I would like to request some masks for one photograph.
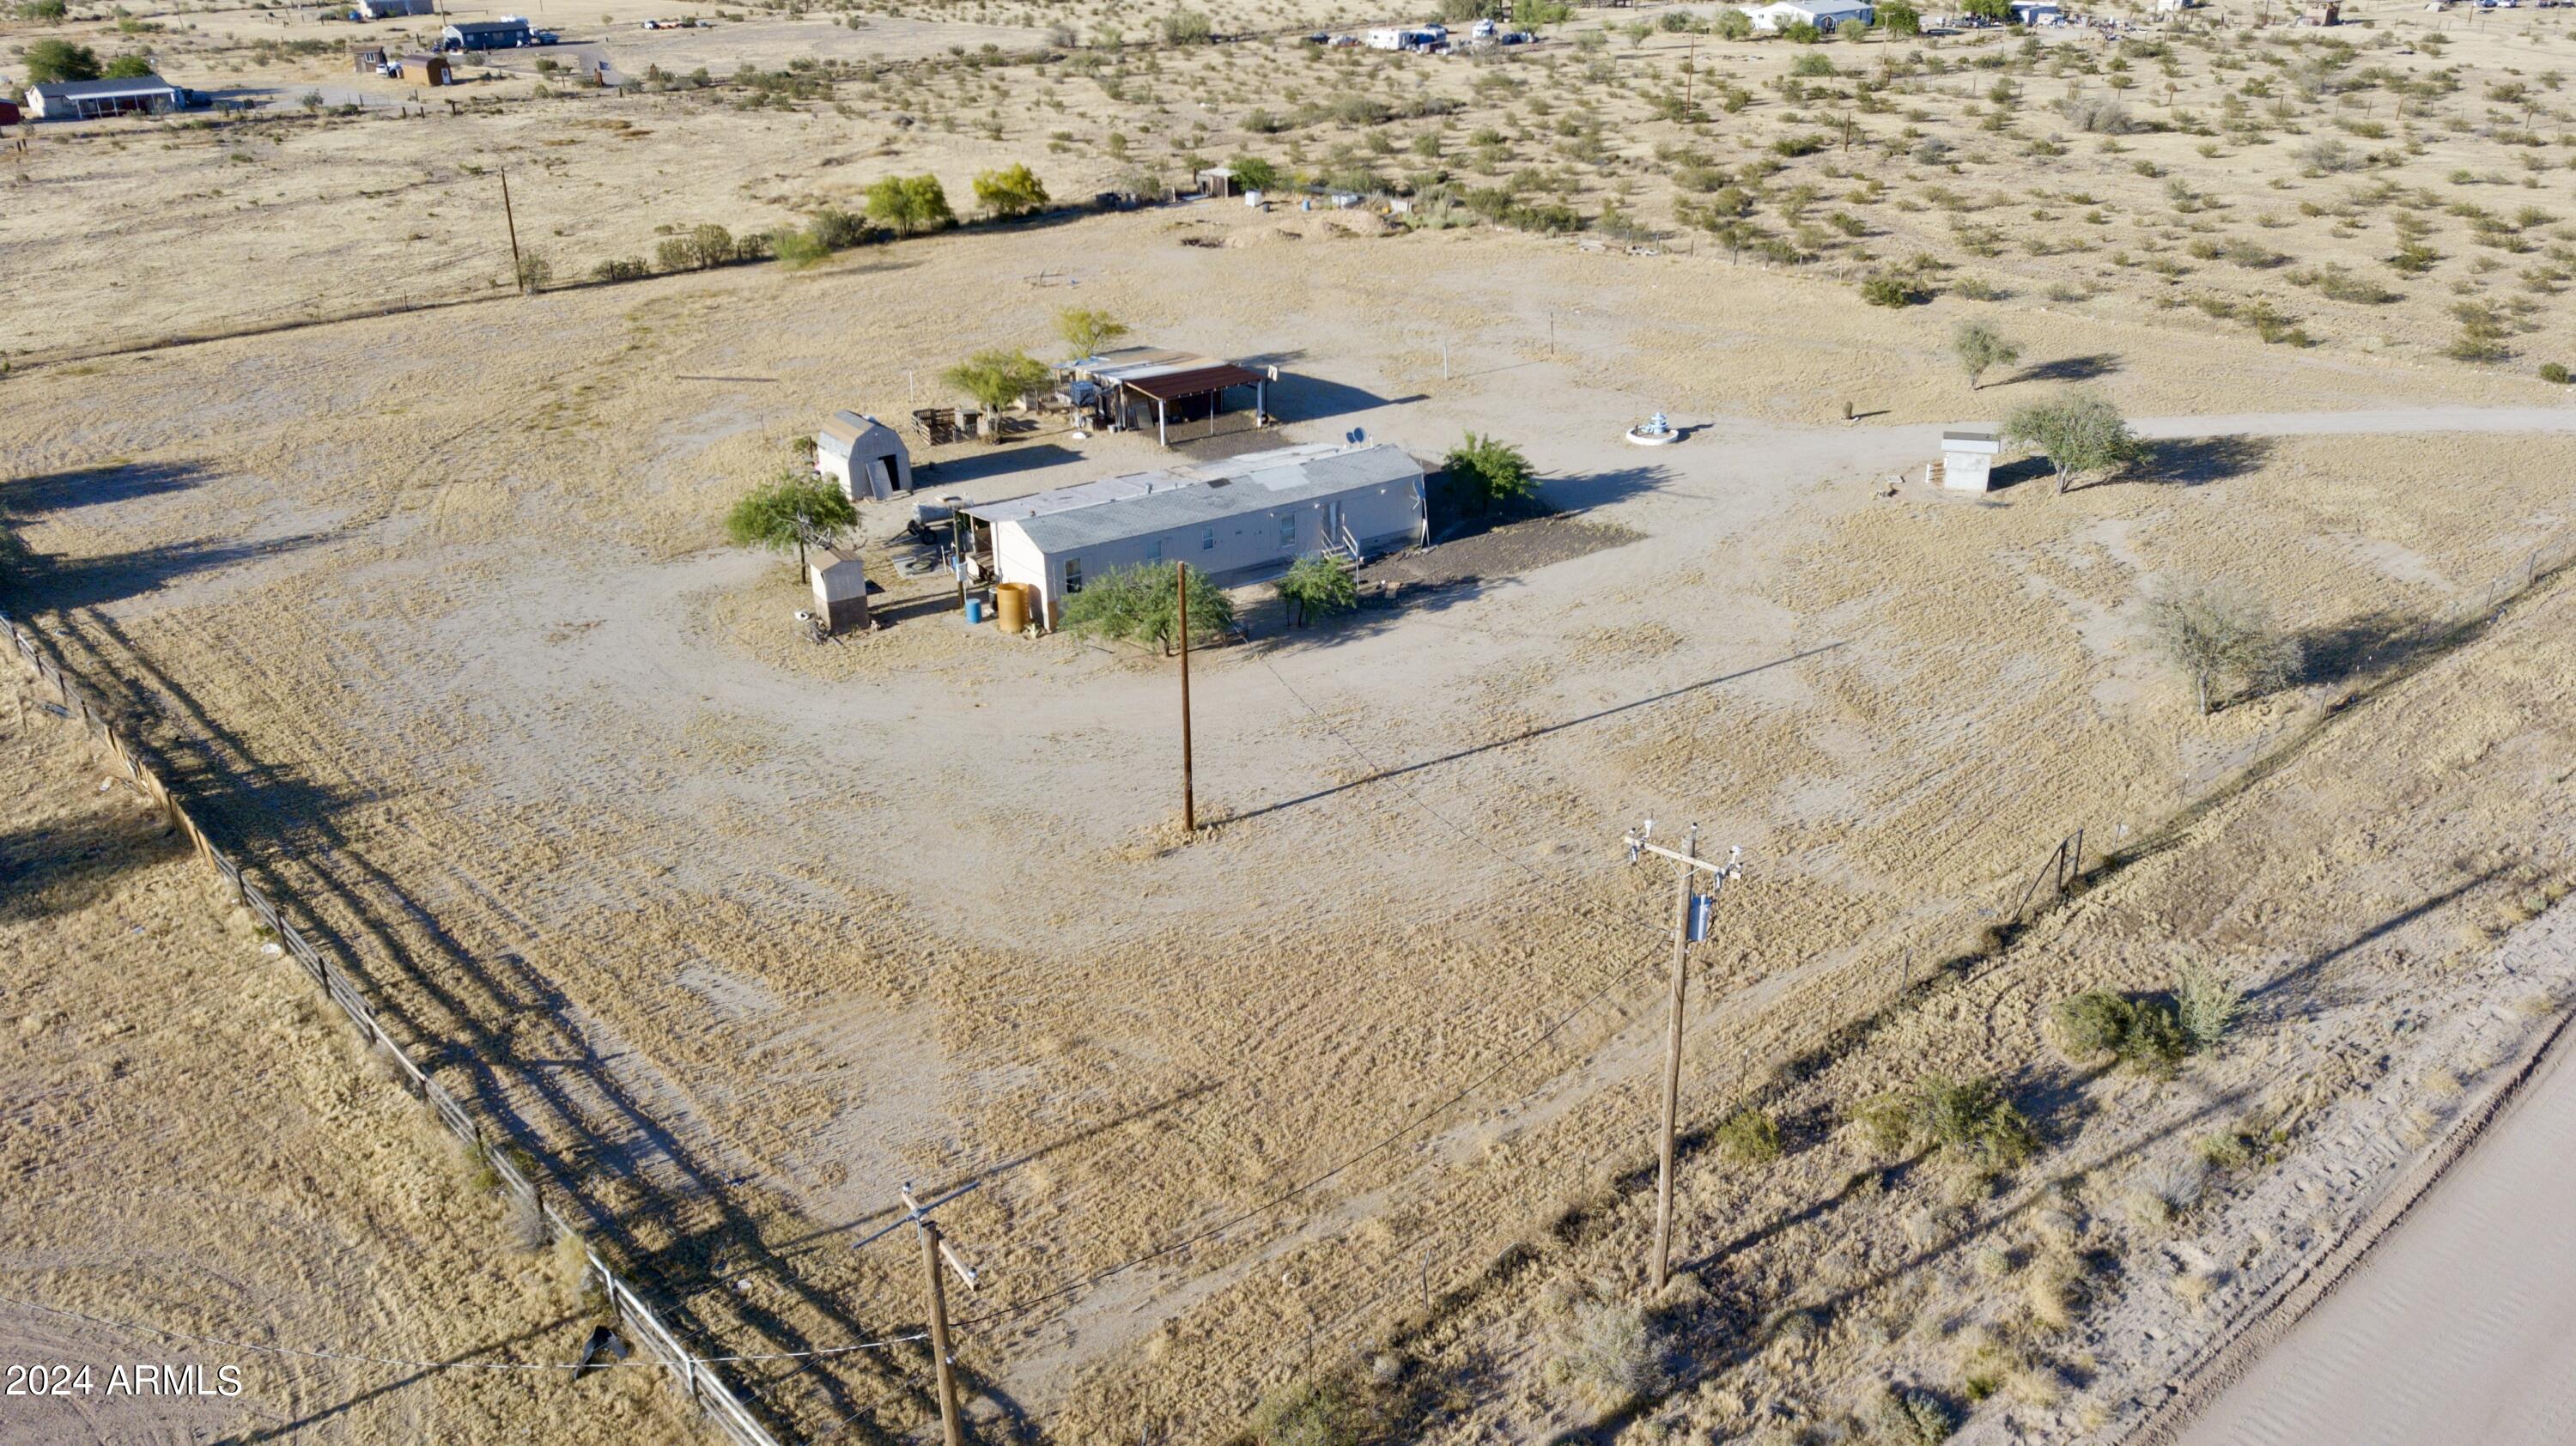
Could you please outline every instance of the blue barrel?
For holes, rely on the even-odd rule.
[[[984,604],[980,598],[968,598],[965,613],[967,624],[978,625],[982,623],[984,616]]]

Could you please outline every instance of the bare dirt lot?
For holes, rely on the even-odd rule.
[[[908,1331],[921,1311],[908,1241],[877,1241],[898,1185],[982,1184],[948,1219],[989,1283],[958,1309],[977,1411],[998,1435],[1223,1439],[1276,1387],[1319,1380],[1416,1440],[1834,1432],[1895,1381],[1992,1438],[2075,1439],[2138,1417],[2156,1383],[2315,1248],[2562,1002],[2552,964],[2499,965],[2501,933],[2566,879],[2567,583],[2505,601],[2566,544],[2576,410],[2531,375],[2559,324],[2565,168],[2496,133],[2556,124],[2557,11],[2464,27],[2449,55],[2377,56],[2398,31],[2214,33],[2162,57],[2073,36],[1952,43],[1866,87],[1897,46],[1743,47],[1748,103],[1724,125],[1644,120],[1694,42],[1678,31],[1496,66],[1216,45],[891,71],[774,105],[752,84],[526,99],[413,121],[292,115],[205,133],[136,122],[44,136],[30,161],[90,249],[8,214],[25,281],[111,320],[93,335],[21,310],[9,345],[44,353],[399,293],[444,296],[503,275],[485,228],[460,137],[512,153],[520,225],[573,273],[703,219],[762,228],[926,165],[948,178],[1034,152],[1029,108],[1007,105],[998,142],[971,123],[997,84],[1154,120],[1162,157],[1259,147],[1319,173],[1447,145],[1465,176],[1546,165],[1520,202],[1655,209],[1655,255],[1494,230],[1206,202],[855,249],[807,270],[738,266],[22,370],[1,428],[10,594],[351,960],[448,1084],[514,1125],[598,1230],[723,1353],[804,1352]],[[1520,442],[1561,514],[1377,565],[1396,605],[1204,652],[1195,666],[1201,837],[1177,830],[1173,683],[1159,660],[966,628],[893,570],[895,512],[863,520],[898,623],[822,649],[794,636],[792,567],[716,546],[722,509],[832,410],[945,402],[935,372],[981,346],[1040,346],[1060,305],[1104,306],[1151,340],[1279,365],[1283,441],[1366,432],[1435,457],[1468,429]],[[1646,814],[1746,849],[1748,870],[1697,965],[1677,1288],[1623,1324],[1648,1223],[1666,876],[1622,867],[1617,832]],[[2132,474],[2056,496],[2035,464],[1983,500],[1922,490],[1938,431],[2079,382],[2102,387],[2153,444]],[[2037,1017],[2078,988],[2159,991],[2181,962],[2210,963],[2252,992],[2236,1037],[2168,1078],[2062,1059]],[[2287,685],[2206,716],[2146,644],[2146,594],[2189,575],[2245,582],[2304,649]],[[1995,1079],[2034,1119],[2043,1153],[2000,1175],[1876,1148],[1850,1123],[1869,1099],[1933,1071]],[[918,1349],[736,1367],[783,1432],[896,1440],[927,1419]],[[1047,434],[925,453],[932,492],[988,499],[1152,463],[1141,439]],[[2075,88],[2174,62],[2172,129],[2076,130],[2054,109],[1983,129],[1996,86]],[[335,229],[352,185],[334,154],[429,167],[401,222]],[[2292,265],[2374,270],[2397,295],[2278,323]],[[2101,882],[2019,933],[2014,898],[2077,828]],[[2287,139],[2340,118],[2389,131],[2388,192]],[[1042,169],[1072,195],[1128,167],[1092,116]],[[1962,319],[2007,329],[2022,355],[1972,392],[1945,347]],[[2441,226],[2429,280],[2378,263],[2385,210]],[[1330,98],[1400,82],[1467,108],[1375,120]],[[268,239],[153,270],[147,226]],[[1605,1396],[1579,1338],[1631,1327],[1651,1344]],[[2466,67],[2452,89],[2343,84],[2381,59]],[[1779,1128],[1778,1159],[1719,1149],[1717,1127],[1750,1102]],[[1850,100],[1862,151],[1774,149]],[[2259,211],[2303,248],[2275,265],[2227,259]],[[1852,282],[1901,265],[1929,300],[1871,307]],[[1652,452],[1616,438],[1658,408],[1691,434]],[[2404,95],[2425,153],[2359,109]],[[209,194],[222,167],[264,177],[261,205]],[[2520,124],[2460,96],[2522,84]],[[128,202],[147,175],[182,199],[146,220]],[[2441,355],[2473,329],[2510,367]],[[2218,126],[2222,91],[2280,126]]]
[[[13,1367],[58,1366],[61,1394],[0,1397],[0,1442],[295,1439],[336,1442],[675,1441],[688,1438],[680,1408],[647,1369],[619,1367],[575,1384],[563,1370],[590,1331],[589,1316],[553,1257],[510,1245],[510,1223],[455,1149],[381,1073],[370,1075],[300,972],[264,953],[247,920],[161,816],[94,755],[80,726],[50,715],[12,656],[7,666],[6,785],[0,800],[0,1106],[9,1122],[0,1151],[12,1184],[0,1211],[0,1355]],[[189,1389],[115,1391],[113,1372],[138,1365],[200,1368]]]

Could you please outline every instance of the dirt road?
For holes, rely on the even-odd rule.
[[[2496,1446],[2566,1442],[2576,1435],[2576,1254],[2565,1238],[2563,1203],[2576,1188],[2576,1071],[2563,1044],[2488,1135],[2370,1256],[2354,1276],[2240,1378],[2181,1439],[2186,1446],[2249,1446],[2334,1440],[2356,1446],[2418,1446],[2470,1441]],[[2576,947],[2576,920],[2561,909],[2544,947]]]

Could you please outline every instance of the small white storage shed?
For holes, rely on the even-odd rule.
[[[909,492],[914,485],[907,448],[898,433],[871,417],[842,409],[816,435],[816,472],[837,479],[851,501],[888,500],[897,492]]]
[[[1991,469],[2001,449],[1999,435],[1991,430],[1973,429],[1954,429],[1943,432],[1941,460],[1927,466],[1927,484],[1950,490],[1985,492],[1990,490]]]

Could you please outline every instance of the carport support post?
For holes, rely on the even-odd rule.
[[[1189,674],[1189,628],[1187,616],[1187,563],[1179,562],[1176,566],[1177,629],[1180,635],[1180,683],[1184,818],[1185,832],[1195,835],[1195,824]]]
[[[964,538],[964,515],[961,511],[952,511],[952,550],[955,560],[959,607],[962,616],[966,608],[967,596],[967,557]]]

